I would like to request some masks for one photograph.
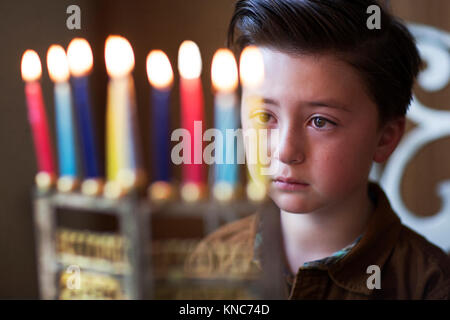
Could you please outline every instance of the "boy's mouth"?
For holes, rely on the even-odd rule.
[[[303,190],[310,185],[306,183],[289,177],[283,177],[279,176],[272,179],[272,184],[278,189],[286,191],[298,191]]]

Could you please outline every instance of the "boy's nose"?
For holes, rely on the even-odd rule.
[[[278,147],[278,160],[286,164],[300,164],[305,160],[304,139],[300,131],[296,128],[289,128],[284,131],[281,136],[279,140]]]

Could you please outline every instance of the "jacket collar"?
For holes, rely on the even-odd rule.
[[[328,272],[332,280],[339,286],[349,291],[369,295],[373,292],[367,286],[367,280],[370,275],[366,273],[367,267],[371,265],[378,265],[382,270],[385,263],[392,251],[398,239],[401,229],[401,223],[399,219],[392,209],[386,196],[382,189],[376,183],[369,183],[369,189],[376,197],[376,207],[372,215],[369,219],[367,228],[362,238],[359,242],[347,255],[337,262],[329,267]]]
[[[382,189],[376,183],[369,183],[369,192],[375,197],[376,203],[374,211],[369,219],[367,227],[362,237],[356,245],[341,259],[327,267],[329,276],[336,285],[349,291],[366,295],[370,295],[374,292],[367,287],[367,280],[370,275],[366,271],[368,266],[373,265],[378,265],[381,271],[385,263],[393,250],[401,231],[401,221],[391,208],[387,197]],[[263,225],[270,225],[272,234],[268,235],[266,227],[266,234],[262,237],[273,239],[270,242],[280,249],[268,248],[267,244],[262,248],[266,241],[261,241],[261,247],[258,243],[259,241],[254,242],[253,263],[258,270],[263,270],[260,259],[264,260],[264,256],[268,261],[283,261],[281,254],[283,252],[282,243],[276,244],[271,242],[281,238],[281,228],[279,220],[279,214],[273,214],[274,211],[279,213],[278,207],[270,200],[266,207],[258,213],[255,222],[256,225],[253,239],[257,240],[259,234],[258,229],[261,231]],[[280,270],[272,270],[272,276]],[[271,220],[262,223],[265,220]]]

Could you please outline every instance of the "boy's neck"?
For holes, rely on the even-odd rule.
[[[291,213],[280,210],[280,220],[283,238],[284,248],[286,259],[292,272],[296,273],[298,269],[305,262],[321,259],[326,257],[350,244],[360,235],[364,232],[369,218],[373,210],[373,204],[367,193],[367,187],[363,190],[359,190],[338,205],[333,207],[310,213]]]

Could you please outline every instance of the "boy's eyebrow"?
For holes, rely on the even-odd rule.
[[[310,101],[306,102],[306,104],[314,107],[326,107],[340,109],[347,112],[351,112],[349,108],[348,108],[344,105],[334,100],[321,100],[319,101]]]
[[[309,101],[303,102],[300,104],[305,104],[309,106],[316,107],[327,107],[331,108],[340,109],[347,112],[351,112],[349,108],[348,108],[344,105],[334,100],[330,99],[329,100],[325,100]],[[262,101],[264,104],[268,104],[276,106],[280,106],[279,105],[278,101],[275,100],[270,98],[263,98]]]
[[[279,104],[276,100],[269,98],[263,98],[262,101],[264,104],[269,104],[277,106],[279,106]]]

